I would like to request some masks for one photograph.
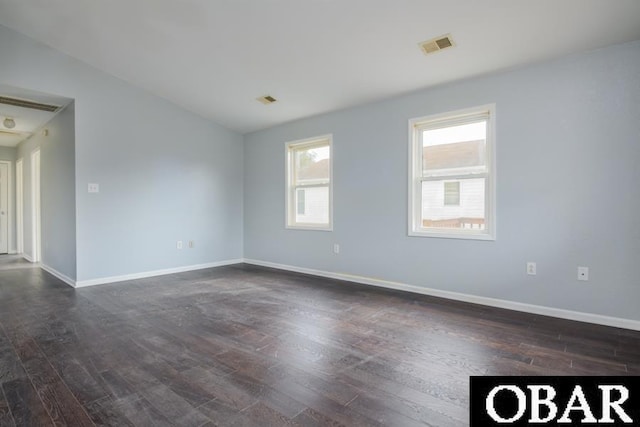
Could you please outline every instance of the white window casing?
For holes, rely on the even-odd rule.
[[[293,229],[332,231],[333,201],[332,174],[332,134],[286,143],[286,228]]]
[[[495,103],[472,108],[412,119],[409,123],[409,180],[408,235],[413,236],[487,240],[496,240],[495,121]],[[450,191],[454,188],[446,183],[457,182],[459,187],[459,204],[451,203],[452,193],[445,194],[447,187]]]

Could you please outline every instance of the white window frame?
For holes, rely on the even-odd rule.
[[[409,181],[408,236],[482,240],[488,240],[492,241],[496,239],[496,172],[495,103],[481,106],[416,118],[409,120]],[[423,152],[421,131],[431,128],[437,128],[448,125],[452,126],[474,121],[483,116],[487,117],[486,158],[487,173],[479,173],[471,168],[461,175],[442,175],[440,179],[445,180],[457,180],[478,177],[485,177],[485,229],[440,229],[433,227],[424,227],[421,222],[422,214],[422,181],[426,179],[423,175],[422,163],[423,159]]]
[[[285,208],[286,212],[285,227],[288,229],[295,229],[325,231],[333,231],[333,138],[331,134],[299,140],[286,143],[285,147],[286,161],[286,203]],[[294,180],[295,168],[293,152],[299,149],[308,149],[316,147],[320,147],[328,145],[330,154],[329,161],[329,181],[310,185],[295,185]],[[319,224],[311,223],[302,223],[296,222],[297,203],[296,202],[296,193],[298,189],[310,188],[316,186],[328,186],[329,196],[328,223]]]

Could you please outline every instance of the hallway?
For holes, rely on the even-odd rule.
[[[23,256],[19,255],[0,255],[0,271],[16,269],[29,269],[38,268],[38,265],[25,260]]]

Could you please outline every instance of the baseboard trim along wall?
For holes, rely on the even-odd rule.
[[[87,280],[76,281],[74,287],[78,288],[105,284],[126,281],[151,277],[171,274],[191,271],[223,266],[242,263],[243,259],[236,259],[232,260],[228,260],[194,265],[165,269],[151,271],[131,274],[118,276],[114,276]]]
[[[500,308],[553,317],[590,323],[640,331],[640,321],[561,309],[492,298],[435,289],[354,275],[330,272],[263,261],[251,259],[244,259],[244,263],[260,266],[306,274],[391,289],[460,301]]]
[[[27,254],[25,253],[23,253],[21,254],[23,258],[29,262],[33,263],[34,262],[32,258]]]
[[[63,274],[51,267],[45,264],[40,263],[40,268],[51,274],[67,284],[73,287],[77,286],[76,285],[76,281]]]
[[[342,273],[337,273],[264,261],[252,259],[234,259],[222,261],[131,274],[78,281],[72,279],[47,265],[41,264],[41,268],[73,287],[78,288],[178,273],[243,263],[333,279],[420,294],[488,306],[559,318],[609,326],[640,331],[640,321],[549,307],[523,303],[487,297],[423,287],[396,282]],[[26,260],[32,261],[27,255],[23,254]]]

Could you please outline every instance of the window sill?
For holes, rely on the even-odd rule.
[[[286,229],[295,230],[319,231],[333,231],[333,230],[332,226],[324,226],[302,225],[286,225],[285,227]]]
[[[481,233],[466,232],[446,231],[440,231],[422,230],[420,231],[410,230],[408,234],[411,237],[423,237],[440,238],[453,239],[474,240],[495,241],[496,239],[495,234]]]

